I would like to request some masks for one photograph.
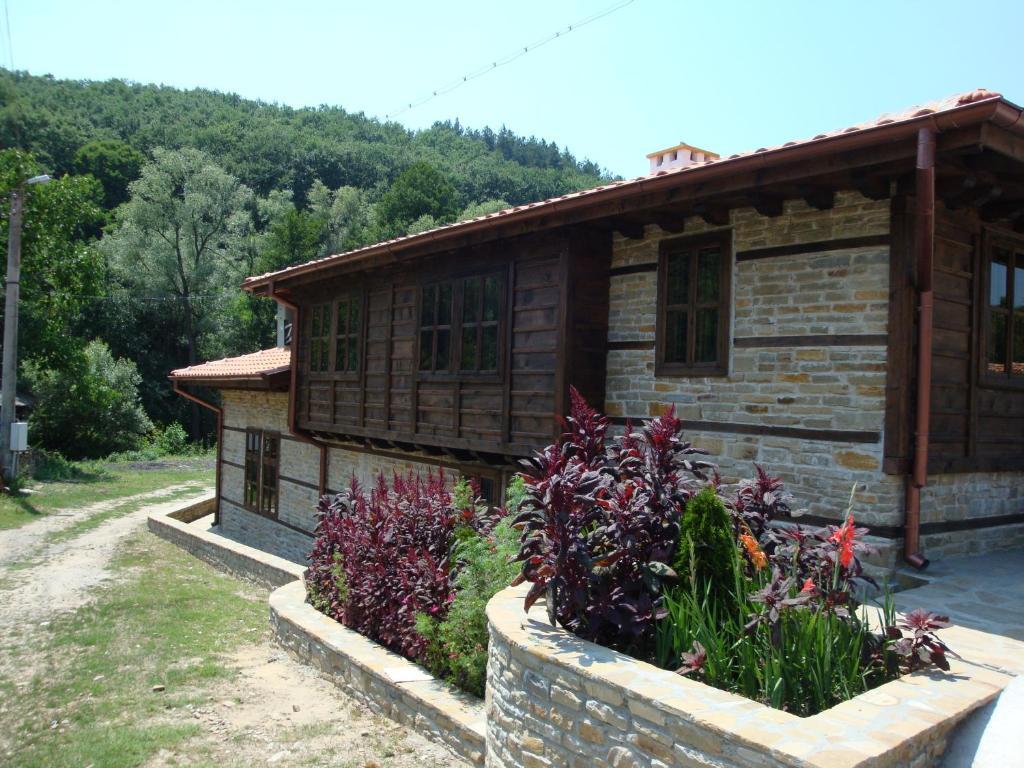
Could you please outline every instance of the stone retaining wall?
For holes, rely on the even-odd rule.
[[[146,522],[151,532],[189,552],[194,556],[234,575],[272,589],[302,578],[304,567],[285,559],[238,542],[192,524],[201,517],[200,512],[212,514],[213,496],[200,502],[167,514],[151,514]]]
[[[953,626],[940,634],[967,662],[953,659],[949,675],[919,673],[894,681],[812,717],[801,718],[716,689],[587,642],[548,625],[542,608],[523,614],[523,588],[510,588],[498,594],[487,607],[491,638],[488,672],[487,719],[487,767],[492,768],[567,766],[574,768],[700,766],[723,768],[893,766],[917,768],[936,764],[951,731],[966,715],[995,698],[1019,670],[1005,670],[1006,659],[1021,658],[1022,644],[1012,640]]]
[[[475,765],[484,765],[484,705],[479,700],[435,679],[421,667],[327,617],[305,602],[306,595],[302,583],[296,581],[273,592],[270,597],[271,619],[278,642],[296,658],[314,667],[353,697],[378,713],[414,728],[427,737],[445,744]]]
[[[524,587],[505,589],[486,606],[490,632],[487,695],[484,703],[437,680],[415,664],[331,620],[306,603],[301,566],[217,535],[195,522],[212,501],[208,499],[170,514],[151,515],[149,529],[220,568],[269,586],[281,585],[270,594],[270,614],[277,640],[291,655],[313,666],[363,704],[446,745],[476,765],[492,768],[609,768],[708,766],[715,768],[896,768],[924,768],[938,763],[953,729],[969,714],[997,697],[1015,675],[1024,674],[1024,643],[956,626],[938,633],[962,658],[950,658],[951,673],[918,673],[887,684],[810,718],[801,718],[716,689],[586,641],[547,624],[542,607],[523,613]]]

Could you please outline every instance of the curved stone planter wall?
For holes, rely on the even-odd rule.
[[[949,675],[918,673],[887,684],[815,716],[804,719],[682,677],[580,639],[548,624],[542,608],[523,614],[523,588],[510,588],[498,594],[487,606],[491,634],[487,703],[487,767],[496,768],[552,766],[629,768],[633,766],[712,766],[719,768],[890,766],[931,766],[943,752],[951,729],[967,714],[994,698],[1021,669],[1002,669],[1008,658],[1024,665],[1019,642],[958,627],[942,630],[942,638],[969,662],[952,660]]]
[[[764,766],[851,768],[923,767],[933,765],[944,751],[949,733],[964,717],[996,697],[1015,675],[1024,674],[1024,643],[956,626],[939,634],[964,660],[951,659],[952,673],[909,675],[810,718],[799,718],[682,677],[580,639],[548,624],[542,608],[523,613],[524,587],[503,590],[486,606],[491,634],[486,704],[434,679],[420,667],[335,622],[306,604],[301,566],[188,524],[207,511],[207,501],[149,519],[150,530],[217,566],[277,589],[270,594],[270,614],[278,640],[291,654],[312,665],[362,703],[445,744],[475,764],[498,768],[609,768],[697,766],[716,768],[760,768]]]
[[[445,744],[476,765],[484,765],[484,706],[481,701],[435,679],[421,667],[327,617],[305,602],[305,590],[302,582],[293,582],[274,591],[270,597],[271,619],[277,639],[294,656],[313,666],[352,696],[372,709],[397,721],[413,727],[424,735]]]

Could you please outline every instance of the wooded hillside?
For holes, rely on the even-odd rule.
[[[456,120],[415,132],[333,106],[297,109],[200,89],[187,91],[154,85],[59,80],[0,70],[0,189],[5,243],[10,189],[33,173],[50,173],[56,181],[32,189],[26,201],[23,259],[20,391],[58,392],[97,375],[82,397],[42,403],[33,433],[45,445],[73,452],[73,445],[87,441],[104,450],[98,435],[56,438],[97,410],[103,399],[132,398],[132,381],[136,381],[142,408],[157,425],[182,420],[196,436],[210,427],[169,391],[167,371],[201,360],[247,352],[273,343],[273,305],[240,293],[242,277],[451,221],[600,184],[606,177],[594,163],[577,160],[558,144],[501,130],[463,128]],[[98,338],[108,346],[113,357],[134,361],[138,376],[121,367],[115,377],[102,349],[86,346]],[[134,443],[131,437],[110,442],[117,449]]]

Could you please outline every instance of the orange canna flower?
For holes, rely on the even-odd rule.
[[[807,578],[804,583],[801,592],[805,593],[812,592],[816,591],[816,586],[811,578]]]
[[[845,523],[832,534],[829,539],[831,543],[835,544],[839,550],[839,562],[843,568],[848,568],[852,562],[854,555],[855,525],[853,516],[849,515]]]
[[[767,564],[767,558],[765,554],[754,537],[748,533],[740,534],[740,539],[744,548],[750,557],[757,570],[763,569]]]

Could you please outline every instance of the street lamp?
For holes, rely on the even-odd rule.
[[[45,174],[32,177],[17,185],[11,192],[4,326],[2,368],[2,387],[0,391],[0,460],[5,484],[9,486],[14,477],[15,459],[10,449],[11,441],[11,426],[15,419],[17,359],[18,304],[20,292],[20,277],[22,210],[24,187],[47,183],[52,178]]]

